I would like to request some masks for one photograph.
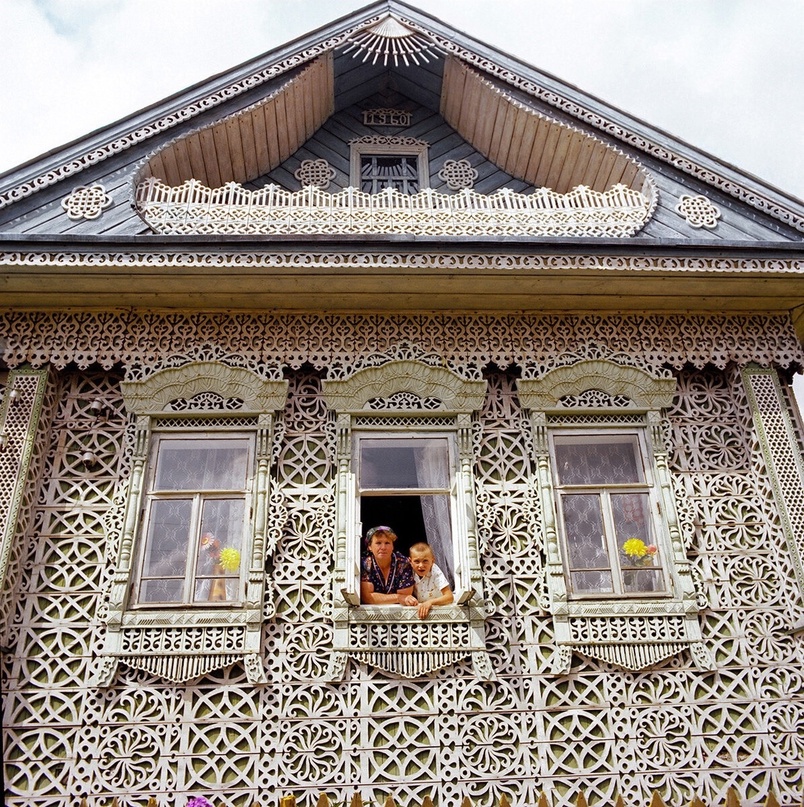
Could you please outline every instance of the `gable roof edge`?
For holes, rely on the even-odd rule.
[[[804,233],[804,203],[762,180],[632,116],[520,60],[507,55],[398,0],[381,0],[231,69],[210,78],[101,129],[8,172],[5,177],[17,175],[5,189],[0,184],[0,210],[94,166],[266,82],[271,81],[342,44],[357,31],[379,20],[383,13],[393,12],[407,25],[433,39],[439,49],[583,123],[690,176],[799,231]],[[71,148],[83,143],[85,148]]]

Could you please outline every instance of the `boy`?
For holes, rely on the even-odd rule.
[[[420,542],[411,546],[409,551],[410,561],[415,577],[414,595],[409,595],[403,600],[403,604],[413,606],[418,605],[418,617],[422,619],[426,618],[433,605],[444,605],[453,602],[453,593],[445,576],[435,562],[434,554],[430,546],[424,542]]]

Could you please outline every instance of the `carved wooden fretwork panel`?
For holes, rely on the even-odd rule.
[[[731,786],[745,804],[772,790],[783,805],[800,802],[804,720],[801,640],[787,632],[801,614],[799,585],[739,367],[728,364],[730,356],[775,356],[780,366],[798,353],[779,320],[688,320],[639,318],[496,320],[346,318],[136,317],[79,320],[66,314],[38,319],[15,318],[9,351],[59,362],[139,361],[148,377],[165,352],[200,361],[199,346],[215,343],[255,369],[277,359],[289,379],[283,434],[276,442],[269,510],[270,569],[276,617],[262,625],[260,654],[268,683],[254,687],[240,661],[178,685],[126,664],[103,691],[93,684],[123,517],[119,485],[129,474],[136,432],[128,426],[117,371],[65,369],[45,395],[42,486],[24,499],[31,507],[29,539],[19,550],[20,595],[13,595],[12,632],[2,656],[6,802],[31,807],[71,807],[79,793],[107,805],[114,795],[133,805],[153,794],[161,805],[203,794],[217,805],[269,804],[277,793],[294,793],[301,807],[314,807],[321,795],[344,804],[357,789],[368,800],[418,804],[426,793],[438,804],[493,804],[504,794],[515,807],[536,803],[544,790],[555,807],[573,807],[582,789],[593,803],[646,804],[655,789],[667,804],[686,804],[696,792],[707,804],[722,804]],[[416,357],[474,378],[493,361],[532,354],[537,364],[554,367],[592,341],[631,351],[646,368],[652,361],[680,367],[667,432],[679,528],[690,567],[709,603],[699,618],[704,645],[714,654],[718,670],[702,671],[684,651],[646,669],[628,672],[587,654],[571,654],[571,675],[550,674],[557,639],[546,594],[542,507],[533,480],[534,450],[529,419],[518,398],[519,372],[488,368],[484,403],[472,428],[478,539],[485,597],[494,613],[484,619],[485,650],[497,681],[482,681],[467,658],[416,678],[403,679],[356,659],[344,668],[342,681],[323,682],[333,667],[332,586],[335,521],[336,430],[320,389],[327,362],[337,362],[343,379],[405,339],[420,346]],[[100,460],[89,469],[80,460],[87,444]],[[626,422],[642,414],[625,407],[612,422]],[[773,431],[774,452],[784,450],[783,430]],[[107,406],[100,416],[90,406],[98,399]],[[584,417],[576,406],[560,417]]]
[[[48,381],[48,370],[21,369],[7,374],[0,399],[0,638],[5,647],[10,623],[12,595],[19,582],[21,549],[27,538],[34,498],[38,488],[38,475],[41,471],[43,447],[43,436],[40,424],[43,408],[48,411],[53,407],[44,404]]]
[[[530,194],[519,194],[505,188],[487,196],[466,187],[448,195],[428,187],[427,163],[422,145],[380,142],[395,139],[375,137],[353,146],[352,186],[333,194],[312,183],[298,191],[287,191],[274,184],[253,192],[234,182],[212,189],[193,179],[172,187],[151,176],[137,185],[136,209],[151,229],[159,234],[338,234],[409,233],[424,235],[500,235],[630,237],[647,222],[653,207],[647,195],[620,184],[601,192],[580,186],[562,194],[541,187]],[[376,193],[359,191],[359,154],[418,154],[419,192],[410,194],[387,188]]]
[[[743,371],[743,377],[752,411],[757,436],[773,491],[790,556],[793,562],[800,590],[800,602],[804,606],[804,461],[799,450],[790,450],[797,445],[796,434],[786,399],[783,395],[777,372],[771,369],[750,366]]]

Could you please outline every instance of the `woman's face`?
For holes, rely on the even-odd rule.
[[[390,535],[385,532],[377,532],[371,538],[369,545],[369,550],[374,557],[379,561],[390,559],[393,552],[394,543]]]

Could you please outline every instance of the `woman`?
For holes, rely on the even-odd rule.
[[[378,526],[369,530],[366,535],[367,554],[363,558],[361,566],[361,603],[366,604],[402,604],[405,598],[412,595],[414,583],[413,571],[408,559],[400,553],[394,551],[394,543],[397,537],[393,530],[386,526]]]

